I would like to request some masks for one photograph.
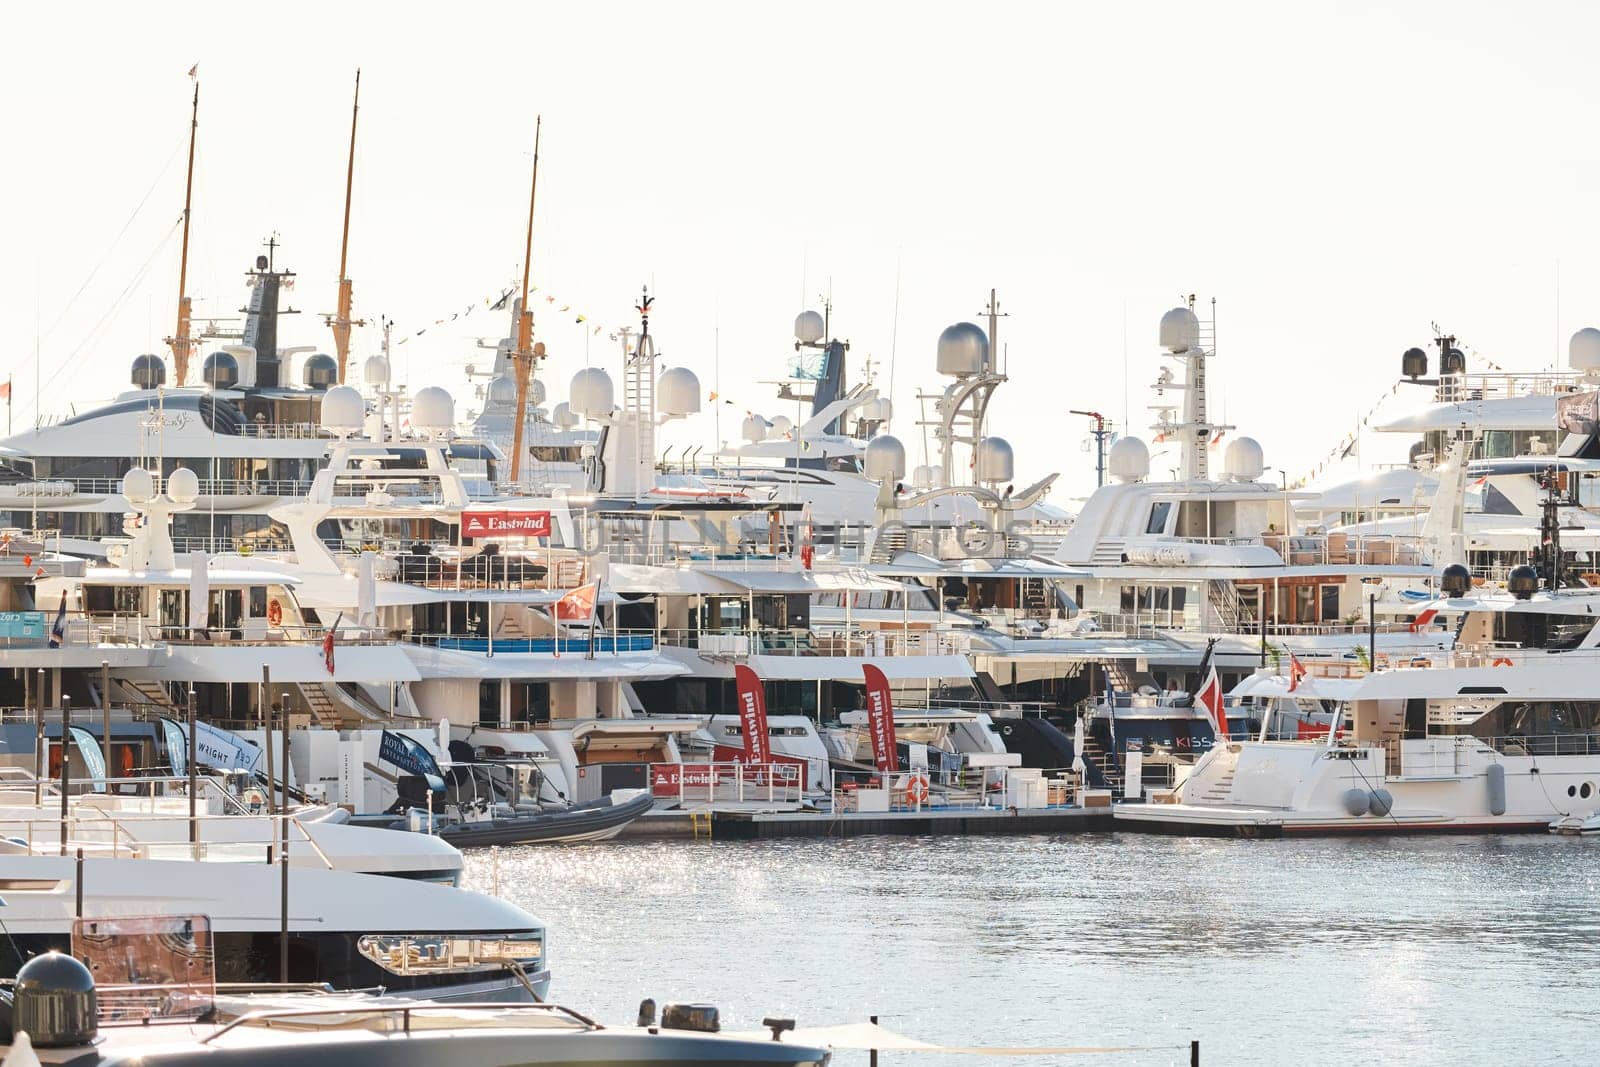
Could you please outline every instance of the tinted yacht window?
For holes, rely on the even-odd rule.
[[[1495,640],[1522,647],[1560,651],[1570,650],[1579,646],[1596,625],[1597,616],[1509,611],[1499,613],[1495,620]]]

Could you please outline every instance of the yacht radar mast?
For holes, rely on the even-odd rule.
[[[1164,399],[1167,390],[1182,393],[1181,415],[1173,419],[1180,405],[1159,402],[1151,407],[1157,412],[1157,422],[1152,426],[1158,442],[1176,439],[1180,449],[1178,481],[1209,480],[1209,447],[1233,426],[1209,422],[1207,394],[1207,359],[1215,353],[1207,350],[1204,343],[1208,330],[1214,343],[1215,301],[1211,323],[1203,323],[1194,312],[1195,296],[1191,293],[1182,305],[1167,312],[1160,322],[1160,342],[1165,357],[1177,361],[1184,369],[1182,380],[1176,380],[1170,368],[1163,368],[1154,387],[1158,398]]]
[[[334,333],[338,371],[338,383],[343,384],[346,380],[352,326],[365,325],[365,321],[352,319],[352,283],[347,272],[348,244],[353,185],[353,171],[359,103],[360,71],[358,67],[355,77],[355,93],[353,105],[348,158],[336,314],[324,317]]]
[[[190,354],[195,342],[190,325],[191,302],[187,292],[187,259],[189,250],[194,164],[198,124],[198,78],[191,69],[194,82],[184,210],[182,217],[183,229],[180,259],[180,271],[176,326],[173,335],[166,339],[174,355],[174,384],[180,387],[185,384]]]
[[[529,299],[532,242],[542,116],[536,116],[536,128],[523,271],[522,290],[516,347],[513,356],[517,390],[511,461],[511,482],[520,484],[523,460],[525,428],[529,382],[535,357],[544,355],[542,343],[536,349],[532,344],[533,318]]]

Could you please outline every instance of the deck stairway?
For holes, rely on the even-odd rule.
[[[1227,773],[1223,775],[1210,785],[1207,790],[1200,798],[1202,803],[1215,804],[1228,804],[1231,800],[1231,792],[1235,774],[1231,768]]]
[[[908,536],[903,526],[896,524],[886,529],[880,529],[879,535],[874,539],[871,559],[873,563],[886,564],[892,562],[895,556],[904,551],[908,544]]]
[[[1051,598],[1047,580],[1036,578],[1021,579],[1020,588],[1023,612],[1026,618],[1047,619],[1051,616]]]
[[[1208,583],[1208,601],[1222,628],[1230,632],[1238,633],[1252,631],[1255,626],[1254,613],[1238,592],[1237,588],[1231,580],[1215,580]]]
[[[1108,752],[1100,742],[1091,735],[1085,738],[1082,754],[1085,762],[1093,765],[1110,785],[1115,790],[1120,793],[1123,787],[1123,776],[1121,768],[1117,764],[1112,753]]]
[[[171,711],[177,710],[177,706],[162,683],[154,680],[134,680],[119,677],[113,684],[122,688],[128,703],[154,706]]]

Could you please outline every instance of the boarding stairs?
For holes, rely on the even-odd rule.
[[[1021,606],[1025,617],[1035,619],[1049,619],[1051,615],[1051,600],[1048,583],[1045,579],[1029,578],[1021,581]]]
[[[907,531],[901,526],[897,524],[886,529],[880,527],[878,535],[874,539],[870,562],[881,564],[891,563],[896,556],[907,549],[908,541]]]
[[[1123,774],[1112,753],[1108,752],[1098,739],[1088,735],[1084,742],[1082,755],[1086,763],[1091,764],[1098,769],[1100,773],[1113,789],[1120,793],[1123,787]]]
[[[134,680],[119,677],[113,684],[122,688],[128,703],[154,706],[170,711],[176,711],[177,707],[163,683],[153,680]]]
[[[1234,769],[1230,769],[1208,786],[1206,791],[1200,798],[1202,803],[1215,804],[1228,804],[1231,800],[1231,792],[1235,774]]]
[[[1233,633],[1249,632],[1255,625],[1254,613],[1238,591],[1236,585],[1230,580],[1214,580],[1208,583],[1208,601],[1222,628]]]

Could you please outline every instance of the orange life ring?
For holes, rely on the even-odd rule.
[[[920,806],[927,803],[929,792],[928,788],[929,784],[928,778],[925,774],[913,773],[908,778],[905,791],[907,803]]]
[[[1513,665],[1513,661],[1511,659],[1504,657],[1500,657],[1493,660],[1492,665],[1493,667],[1509,666]]]
[[[281,603],[276,597],[269,601],[267,612],[267,620],[270,626],[277,627],[281,625],[283,614]]]

